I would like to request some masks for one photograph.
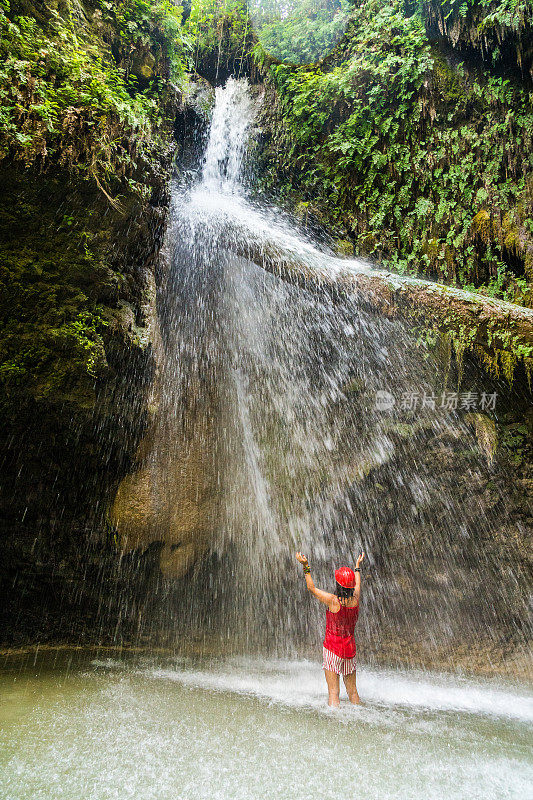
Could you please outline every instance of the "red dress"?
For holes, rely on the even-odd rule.
[[[325,648],[341,658],[348,659],[354,658],[356,654],[356,646],[354,636],[355,625],[357,621],[359,613],[359,604],[354,607],[350,607],[342,605],[337,613],[332,613],[328,608],[326,612],[326,629],[325,638],[323,644]]]

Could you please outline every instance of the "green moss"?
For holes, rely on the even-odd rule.
[[[338,239],[335,244],[335,248],[338,254],[344,256],[348,257],[354,255],[354,247],[353,243],[348,240],[344,239]]]
[[[463,73],[459,72],[448,63],[443,55],[436,47],[432,47],[431,50],[433,60],[432,79],[433,87],[435,94],[451,107],[454,114],[457,109],[465,110],[469,99],[470,92]]]
[[[458,63],[449,63],[439,49],[431,45],[417,15],[406,20],[400,0],[380,3],[375,0],[364,0],[354,7],[346,35],[331,59],[310,68],[270,65],[272,104],[269,119],[272,135],[267,138],[263,157],[265,185],[279,190],[288,203],[295,198],[320,207],[324,221],[337,237],[357,241],[357,252],[374,254],[393,272],[423,274],[446,283],[483,289],[489,295],[530,305],[533,296],[524,282],[530,281],[533,246],[533,197],[529,154],[533,148],[533,109],[528,92],[487,70],[469,71]]]
[[[186,44],[179,23],[182,11],[167,0],[126,0],[113,4],[98,0],[89,4],[60,5],[56,11],[46,6],[24,16],[17,13],[18,4],[4,0],[0,7],[0,160],[18,159],[27,165],[37,163],[41,165],[60,164],[95,181],[103,192],[118,191],[118,184],[128,182],[129,187],[143,191],[143,182],[134,175],[140,167],[163,156],[168,145],[162,111],[171,76],[178,83],[185,75],[182,53]]]
[[[472,227],[474,235],[475,236],[480,239],[486,244],[493,238],[494,232],[494,224],[490,214],[487,210],[482,209],[472,218]]]
[[[142,286],[134,287],[129,276],[121,272],[116,257],[115,241],[118,230],[127,223],[122,214],[109,208],[107,201],[88,181],[74,181],[65,175],[36,177],[31,171],[26,174],[14,169],[2,172],[4,193],[0,208],[0,389],[4,404],[16,410],[16,405],[24,396],[53,403],[70,402],[86,408],[94,403],[98,386],[112,373],[105,350],[121,326],[110,324],[109,310],[123,298],[141,303]],[[132,214],[141,212],[142,206],[136,198],[132,206],[124,197],[124,204]]]
[[[503,244],[507,249],[516,253],[519,253],[521,249],[520,237],[518,228],[514,221],[513,215],[511,212],[507,212],[503,218],[501,227]]]
[[[474,354],[488,373],[495,378],[503,377],[508,383],[512,385],[517,364],[523,365],[530,384],[533,364],[533,340],[530,344],[524,343],[524,334],[516,332],[512,324],[500,315],[487,319],[483,313],[479,319],[473,314],[471,324],[465,323],[464,316],[460,317],[446,306],[446,292],[454,290],[439,286],[436,290],[442,299],[442,306],[432,314],[428,312],[428,308],[402,303],[401,312],[403,318],[413,323],[412,332],[425,351],[432,353],[436,356],[443,375],[443,383],[446,384],[451,362],[452,353],[455,357],[459,383],[462,378],[464,357],[466,353]],[[486,340],[486,345],[480,347],[479,340]]]
[[[372,254],[378,245],[378,240],[375,235],[371,231],[366,233],[362,234],[358,237],[358,249],[361,254]]]
[[[510,462],[516,467],[520,467],[527,463],[531,448],[531,434],[526,424],[519,422],[499,426],[499,433],[500,447],[506,454]]]
[[[441,250],[441,244],[438,240],[434,238],[430,238],[422,244],[422,253],[432,260],[435,260],[439,254]]]

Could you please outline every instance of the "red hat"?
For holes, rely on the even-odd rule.
[[[335,578],[338,584],[345,588],[355,588],[355,574],[353,570],[345,566],[343,566],[335,571]]]

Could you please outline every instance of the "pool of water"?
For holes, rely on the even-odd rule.
[[[327,709],[321,664],[304,661],[287,662],[248,658],[226,660],[138,657],[126,660],[88,654],[72,656],[53,659],[31,658],[8,660],[0,674],[0,798],[8,800],[107,800],[115,797],[142,800],[198,800],[209,797],[222,800],[328,798],[352,797],[371,800],[520,798],[533,797],[533,693],[523,687],[437,675],[360,668],[357,681],[364,706],[352,707],[344,696],[340,710]]]

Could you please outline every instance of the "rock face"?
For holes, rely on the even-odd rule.
[[[153,380],[157,364],[158,337],[154,268],[166,225],[172,136],[180,99],[171,86],[167,45],[156,14],[139,53],[121,28],[127,22],[103,4],[75,7],[76,38],[72,40],[72,19],[61,6],[55,16],[41,4],[23,3],[0,13],[6,69],[1,76],[3,91],[16,102],[17,113],[0,128],[0,178],[3,190],[0,206],[1,265],[0,270],[0,423],[2,474],[0,497],[3,566],[0,578],[0,636],[2,640],[61,638],[90,628],[94,633],[121,592],[120,551],[106,512],[121,478],[127,473],[150,418]],[[132,84],[128,95],[124,77],[141,63],[140,72],[149,64],[156,79],[161,118],[153,125]],[[37,94],[49,114],[46,126],[35,109]],[[57,80],[66,90],[57,94]],[[17,58],[20,71],[11,68]],[[39,61],[31,57],[39,49]]]
[[[167,221],[172,157],[176,149],[198,154],[213,90],[202,79],[189,80],[185,73],[178,11],[170,4],[132,2],[120,7],[97,0],[71,7],[58,6],[55,14],[39,3],[23,2],[0,9],[1,53],[7,64],[0,81],[13,113],[0,124],[0,177],[4,191],[0,206],[1,265],[0,270],[0,380],[2,481],[0,503],[4,567],[0,575],[0,640],[64,638],[84,632],[122,637],[137,613],[137,597],[146,595],[144,580],[169,574],[179,576],[204,553],[212,516],[208,469],[198,467],[198,446],[190,428],[180,447],[158,440],[156,460],[148,455],[155,431],[168,436],[157,393],[163,346],[157,306],[156,268]],[[40,97],[48,116],[35,112]],[[188,84],[188,100],[175,86]]]
[[[533,30],[531,22],[531,9],[527,0],[515,3],[511,6],[496,0],[491,2],[479,1],[466,4],[447,0],[443,3],[438,0],[425,0],[422,4],[428,33],[464,56],[477,58],[492,66],[496,65],[512,73],[529,82],[533,82]]]
[[[2,537],[7,571],[2,572],[2,595],[7,624],[16,623],[11,598],[17,603],[25,595],[29,606],[40,607],[40,592],[64,592],[66,574],[83,594],[96,590],[94,586],[81,587],[80,565],[86,559],[114,556],[113,538],[106,519],[106,507],[118,479],[127,470],[147,422],[152,378],[156,367],[155,304],[153,265],[164,227],[166,194],[162,185],[158,203],[147,207],[132,199],[128,214],[116,212],[97,188],[90,188],[66,175],[34,175],[4,170],[2,177],[7,190],[1,205],[3,260],[1,291],[2,333],[0,340],[2,391]],[[116,243],[129,242],[123,250]]]
[[[119,99],[126,104],[139,88],[148,90],[131,118],[121,119],[112,101],[96,114],[91,103],[64,107],[52,133],[35,110],[35,87],[54,87],[59,66],[63,83],[72,79],[68,66],[56,63],[41,39],[29,43],[40,55],[36,74],[13,76],[8,90],[18,115],[14,130],[27,139],[24,148],[12,131],[2,132],[0,156],[2,263],[0,267],[0,426],[3,481],[0,490],[2,569],[0,577],[0,637],[5,641],[126,637],[143,630],[156,638],[160,617],[146,611],[204,560],[217,533],[220,514],[217,486],[220,464],[215,428],[222,412],[216,373],[166,397],[161,394],[168,336],[157,297],[165,278],[155,268],[166,224],[172,136],[181,143],[196,136],[199,108],[209,105],[209,86],[193,88],[191,107],[176,114],[177,95],[171,86],[167,39],[160,21],[130,42],[106,2],[77,7],[81,35],[95,38],[105,64],[118,66],[130,82]],[[399,463],[353,466],[352,504],[366,514],[363,498],[379,510],[381,577],[391,587],[390,616],[403,631],[409,649],[408,622],[394,604],[402,592],[411,592],[427,611],[439,580],[447,589],[450,579],[422,574],[432,562],[430,524],[439,525],[440,492],[458,492],[466,505],[476,495],[464,547],[454,552],[461,561],[460,584],[451,590],[468,589],[469,570],[482,543],[495,560],[500,552],[507,576],[520,576],[520,584],[509,582],[505,615],[481,608],[495,624],[499,653],[510,625],[509,648],[520,636],[523,590],[530,565],[532,467],[530,393],[524,370],[511,388],[496,376],[488,378],[472,363],[450,353],[447,339],[442,360],[443,384],[458,386],[468,373],[483,389],[505,387],[504,410],[488,417],[479,413],[464,419],[479,445],[464,446],[460,433],[434,438],[429,429],[421,434],[412,420],[393,432]],[[270,85],[271,129],[265,128],[262,155],[296,191],[302,217],[337,225],[343,253],[355,248],[390,255],[407,225],[375,223],[374,208],[363,209],[356,195],[357,176],[348,170],[339,184],[346,194],[334,198],[344,218],[324,213],[334,192],[331,182],[302,188],[302,157],[321,155],[311,140],[297,145],[289,136],[290,102]],[[522,302],[528,298],[524,275],[529,276],[530,233],[524,224],[532,190],[527,178],[515,210],[491,207],[483,191],[469,224],[470,238],[444,240],[452,215],[431,222],[427,206],[403,207],[412,232],[426,230],[416,256],[430,275],[463,280],[453,269],[455,254],[474,247],[483,281],[490,273],[490,249],[496,241],[508,265],[515,265]],[[467,105],[472,94],[469,75],[457,76],[448,62],[437,56],[432,67],[433,93],[423,82],[417,87],[423,131],[430,132],[436,97],[446,153],[439,168],[443,176],[452,163],[456,175],[455,144],[445,136],[462,119],[475,128],[485,107],[480,101],[473,123]],[[393,479],[406,452],[431,483],[431,500],[437,510],[430,521],[422,503],[408,503]],[[221,32],[229,48],[220,62],[206,44],[204,73],[220,82],[233,69],[252,72],[252,59],[228,27]],[[416,172],[421,199],[428,157],[417,152],[417,164],[382,161],[392,140],[387,134],[373,150],[389,181]],[[360,283],[373,311],[395,317],[399,307],[418,306],[396,290],[373,293]],[[315,93],[326,101],[328,116],[319,123],[319,138],[348,120],[349,98]],[[161,110],[164,130],[147,132],[140,108],[147,98]],[[30,14],[50,37],[48,11],[40,4],[18,3],[16,13]],[[420,560],[396,580],[396,565],[416,553]],[[409,515],[410,541],[402,537],[399,506]],[[476,528],[480,510],[492,513],[489,532]],[[437,330],[446,295],[444,291],[432,314]],[[496,117],[509,107],[493,97]],[[514,151],[510,170],[513,175],[521,168]],[[520,357],[525,365],[528,343],[521,341]],[[369,649],[380,643],[366,630]],[[443,121],[448,113],[455,115],[451,127]],[[415,315],[420,334],[424,315]]]
[[[322,299],[329,294],[341,313],[346,297],[356,297],[362,308],[383,320],[401,317],[423,335],[434,329],[431,395],[438,400],[448,394],[457,399],[458,417],[441,432],[406,406],[401,417],[381,429],[393,444],[391,457],[377,465],[359,460],[355,443],[347,451],[354,464],[346,470],[344,490],[349,500],[350,524],[356,524],[357,536],[375,555],[374,575],[370,574],[366,605],[370,615],[360,623],[362,650],[376,661],[450,668],[451,662],[442,641],[461,653],[453,666],[490,672],[489,657],[495,671],[528,677],[523,654],[531,639],[527,608],[532,569],[531,540],[533,529],[533,436],[530,386],[522,363],[506,381],[497,369],[491,373],[480,367],[471,351],[446,337],[469,329],[468,316],[482,326],[484,321],[510,338],[515,310],[522,320],[522,352],[532,352],[532,310],[493,300],[471,293],[356,266],[328,271],[325,256],[323,272],[310,268],[301,254],[283,250],[275,239],[257,246],[237,236],[227,238],[235,250],[255,260],[258,265]],[[364,401],[365,383],[359,378],[347,383],[345,392],[351,420],[364,420],[372,404]],[[484,413],[461,408],[459,398],[471,396],[476,404],[483,395],[494,397],[494,405]],[[401,395],[401,378],[397,367],[405,356],[399,349],[392,351],[390,366],[397,379],[392,388]],[[488,352],[498,346],[497,334],[478,338],[478,345]],[[343,414],[341,405],[331,412],[331,429]],[[344,442],[357,438],[350,426],[342,436]],[[425,347],[419,346],[419,363],[430,357]],[[497,602],[486,586],[494,583]],[[448,325],[449,314],[455,315],[455,324]],[[351,320],[358,318],[352,306]],[[417,351],[414,336],[410,348]]]
[[[137,454],[135,471],[121,481],[111,509],[110,517],[119,533],[122,552],[145,551],[154,543],[160,544],[159,565],[163,578],[175,580],[181,578],[206,555],[217,527],[219,516],[219,494],[217,490],[217,474],[216,445],[213,427],[217,421],[213,407],[195,411],[184,430],[182,426],[166,424],[159,414],[149,434],[145,437]]]
[[[159,365],[153,384],[152,419],[135,455],[131,473],[122,478],[110,512],[110,518],[116,529],[121,551],[125,554],[143,554],[153,547],[158,553],[157,573],[169,582],[177,582],[204,558],[220,524],[217,428],[220,424],[220,379],[216,368],[211,368],[208,325],[196,339],[193,332],[198,320],[202,320],[201,303],[196,295],[199,272],[191,262],[190,251],[175,257],[176,241],[181,237],[170,227],[157,272],[158,333],[160,354]],[[180,169],[197,168],[203,153],[204,134],[214,97],[213,88],[203,79],[190,77],[184,111],[179,120]],[[191,336],[187,358],[183,351],[183,340]],[[176,282],[175,271],[183,277]]]
[[[255,240],[253,231],[229,224],[227,235],[229,248],[283,279],[319,293],[328,292],[335,296],[357,296],[363,305],[373,311],[390,318],[401,317],[408,323],[419,325],[430,335],[448,337],[460,359],[467,351],[478,356],[485,367],[495,375],[503,374],[510,382],[517,364],[530,376],[533,370],[533,310],[528,308],[473,292],[469,292],[426,280],[401,276],[362,264],[347,261],[346,270],[339,270],[338,263],[332,272],[326,263],[322,269],[309,265],[300,254],[284,250],[278,241]]]
[[[379,659],[424,663],[439,667],[449,662],[449,652],[437,655],[431,641],[414,640],[405,597],[413,597],[412,619],[421,622],[439,597],[438,581],[462,609],[450,624],[450,641],[459,644],[451,627],[463,623],[462,664],[477,669],[482,661],[524,663],[518,649],[530,646],[531,634],[525,603],[531,584],[530,544],[533,527],[531,354],[532,243],[527,218],[531,216],[531,167],[523,160],[531,149],[526,129],[531,130],[530,16],[504,23],[500,17],[506,3],[426,3],[420,16],[412,3],[381,3],[365,0],[355,6],[351,28],[330,58],[308,70],[279,64],[268,68],[260,155],[264,185],[274,187],[307,228],[332,232],[340,254],[357,254],[403,275],[400,279],[370,270],[346,277],[346,291],[355,291],[366,309],[391,318],[401,317],[442,366],[437,390],[498,392],[498,408],[486,415],[463,415],[463,423],[477,439],[477,449],[462,438],[421,436],[414,450],[398,441],[398,451],[416,467],[429,488],[432,510],[408,512],[397,521],[403,498],[387,466],[373,471],[365,484],[354,490],[353,506],[368,526],[366,505],[377,508],[381,538],[372,533],[382,556],[374,583],[368,584],[373,620],[380,619],[380,632],[366,630],[368,653]],[[455,527],[439,497],[458,496],[467,512],[466,542],[450,536],[450,553],[462,563],[455,577],[436,567],[431,543],[442,532]],[[314,283],[309,270],[268,247],[256,255],[266,268],[308,287]],[[507,580],[502,582],[494,568],[491,577],[501,602],[490,605],[473,589],[476,561],[497,563],[499,547]],[[484,655],[476,656],[472,625],[482,631],[487,621]],[[448,286],[409,284],[408,273],[425,276]],[[389,606],[380,618],[378,596],[391,590]],[[394,564],[409,562],[407,566],[394,589]],[[524,319],[516,349],[514,313]],[[473,303],[459,288],[480,291]],[[325,291],[327,275],[318,279],[314,290]],[[409,439],[416,440],[416,431],[408,425],[403,429]],[[513,129],[517,149],[511,149],[508,125]],[[514,198],[499,193],[504,180]],[[494,296],[508,303],[492,305]],[[498,266],[489,263],[497,251]]]
[[[519,410],[501,415],[499,424],[478,414],[463,419],[478,439],[478,449],[473,447],[466,430],[450,429],[436,436],[411,420],[392,432],[398,459],[373,472],[351,494],[355,510],[363,497],[375,513],[371,524],[361,514],[362,536],[367,528],[372,528],[379,561],[369,572],[360,631],[364,655],[382,663],[515,674],[530,680],[530,667],[515,664],[527,650],[532,637],[526,610],[532,569],[531,540],[533,525],[532,445],[527,430],[521,429],[522,457],[519,464],[508,441],[511,431],[521,427]],[[401,486],[393,477],[408,468],[404,460],[408,456],[416,462],[416,481]],[[406,495],[413,491],[410,508],[406,499]],[[424,490],[415,498],[417,485]]]

